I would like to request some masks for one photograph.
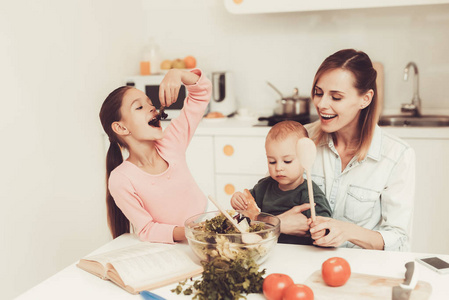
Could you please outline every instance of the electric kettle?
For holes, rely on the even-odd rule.
[[[234,87],[233,76],[231,72],[212,72],[212,98],[210,104],[210,112],[219,112],[226,116],[233,114],[236,110],[236,101],[234,93]]]

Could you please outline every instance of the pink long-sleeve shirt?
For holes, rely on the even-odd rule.
[[[172,121],[164,132],[164,137],[156,142],[156,149],[169,166],[162,174],[154,175],[147,173],[129,161],[125,161],[111,172],[108,184],[110,192],[119,208],[133,225],[141,240],[153,242],[174,243],[173,236],[173,231],[176,226],[183,226],[186,219],[196,214],[204,212],[207,204],[207,199],[196,183],[188,168],[186,161],[186,149],[205,111],[211,96],[211,82],[201,73],[198,69],[191,71],[200,76],[198,83],[191,85],[186,85],[188,92],[180,116]]]

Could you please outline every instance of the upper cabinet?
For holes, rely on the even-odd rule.
[[[421,5],[438,4],[449,3],[449,0],[316,0],[312,1],[300,0],[224,0],[225,6],[228,11],[235,14],[277,13],[282,12],[305,11],[332,10],[362,8],[387,7],[400,6]]]

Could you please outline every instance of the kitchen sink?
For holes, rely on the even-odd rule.
[[[378,123],[381,126],[409,127],[442,127],[449,126],[449,116],[445,115],[427,115],[415,116],[393,115],[388,115],[384,116],[381,116]]]

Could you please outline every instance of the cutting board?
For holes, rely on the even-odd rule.
[[[340,287],[331,287],[326,285],[321,276],[321,269],[313,273],[304,283],[312,289],[316,300],[324,300],[345,299],[349,300],[356,299],[392,299],[392,288],[399,285],[405,280],[402,278],[392,278],[372,275],[352,273],[346,284]],[[420,300],[429,299],[431,292],[431,286],[428,282],[418,281],[418,282],[411,294],[410,300]]]

